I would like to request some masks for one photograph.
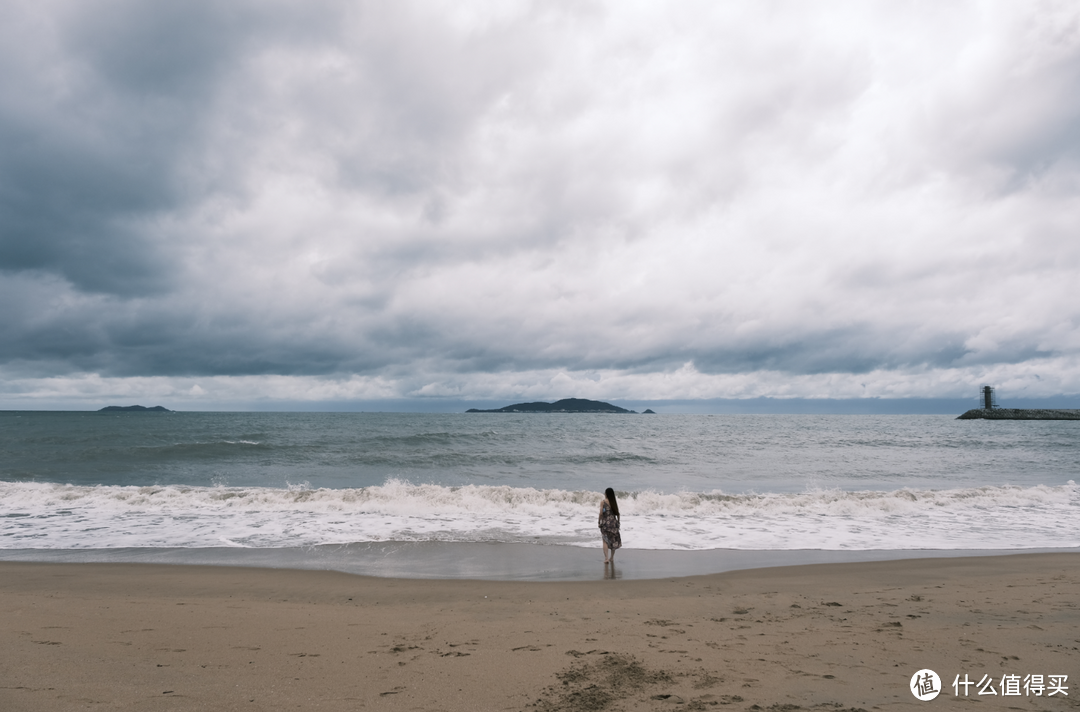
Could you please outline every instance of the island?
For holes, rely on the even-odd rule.
[[[466,413],[601,413],[636,414],[636,411],[629,410],[600,401],[576,398],[566,398],[553,403],[541,402],[521,403],[490,410],[476,409],[468,409]]]
[[[159,405],[152,407],[146,407],[139,405],[134,405],[130,406],[107,406],[96,412],[174,412]]]
[[[969,410],[960,415],[957,419],[1021,420],[1080,420],[1080,409],[1024,409],[992,407],[994,408],[977,408]]]

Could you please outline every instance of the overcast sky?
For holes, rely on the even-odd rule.
[[[1080,393],[1080,6],[1072,2],[460,2],[0,0],[0,408],[151,402],[189,410],[229,402],[368,402],[382,399],[537,400],[575,396],[610,400],[745,398],[967,398],[984,381],[1017,398]]]

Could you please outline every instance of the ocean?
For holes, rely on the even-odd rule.
[[[9,412],[0,412],[0,560],[157,560],[212,563],[231,562],[346,568],[338,559],[373,557],[400,573],[391,560],[408,552],[461,552],[478,543],[542,547],[545,561],[599,548],[596,514],[604,487],[615,488],[622,513],[623,561],[638,551],[655,562],[662,552],[773,552],[773,560],[788,561],[804,552],[848,552],[848,558],[875,558],[875,552],[994,552],[1080,548],[1080,421],[962,421],[939,415],[719,415]]]

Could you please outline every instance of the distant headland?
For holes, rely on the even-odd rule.
[[[998,406],[996,396],[996,389],[988,385],[980,386],[979,396],[982,407],[969,410],[960,415],[957,419],[1025,420],[1080,420],[1080,409],[1027,409],[1005,408]]]
[[[541,402],[521,403],[507,406],[497,409],[484,410],[480,409],[468,409],[466,413],[609,413],[636,414],[636,411],[626,409],[604,402],[592,400],[575,398],[566,398],[553,403]]]
[[[130,406],[107,406],[96,412],[174,412],[168,409],[167,409],[162,406],[146,407],[139,405],[134,405]]]

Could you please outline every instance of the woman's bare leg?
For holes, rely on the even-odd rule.
[[[604,562],[607,563],[609,562],[609,558],[608,547],[605,540],[604,542],[602,539],[602,543],[604,555]]]

